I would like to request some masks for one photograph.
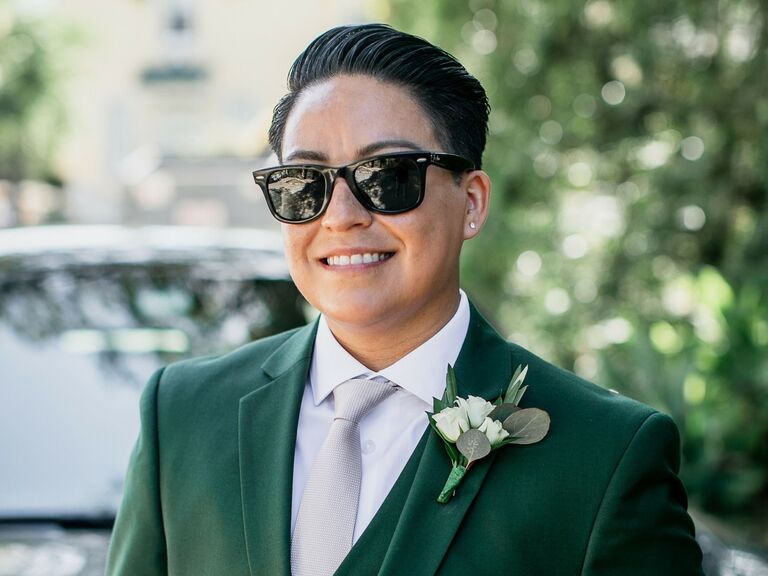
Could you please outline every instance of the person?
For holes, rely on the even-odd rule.
[[[322,314],[308,326],[260,340],[220,357],[190,360],[171,365],[152,376],[141,399],[141,430],[131,461],[109,551],[108,575],[302,575],[306,574],[457,575],[701,575],[701,557],[679,472],[679,433],[670,418],[647,406],[587,382],[499,336],[460,289],[459,258],[463,243],[481,232],[489,212],[490,180],[481,168],[489,110],[484,88],[452,56],[424,40],[381,24],[335,27],[313,40],[289,70],[289,92],[276,106],[268,138],[281,166],[253,173],[274,216],[282,222],[286,256],[295,285]],[[459,397],[495,398],[506,388],[517,366],[527,366],[526,392],[519,406],[546,410],[552,422],[547,436],[537,444],[502,447],[474,465],[446,504],[436,500],[452,467],[442,441],[427,422],[435,399],[444,396],[447,365],[455,366]]]

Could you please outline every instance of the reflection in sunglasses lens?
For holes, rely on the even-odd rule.
[[[291,220],[301,220],[309,218],[315,215],[321,210],[324,197],[325,182],[322,174],[316,170],[304,168],[278,170],[270,174],[267,184],[268,191],[276,212],[283,218]]]
[[[372,206],[377,209],[390,211],[406,209],[411,207],[418,201],[420,184],[420,174],[416,163],[410,160],[395,158],[380,158],[360,165],[355,171],[354,177],[359,189],[370,199]]]

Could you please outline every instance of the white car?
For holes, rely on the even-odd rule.
[[[162,365],[185,357],[223,352],[260,337],[306,323],[308,307],[289,278],[278,234],[263,231],[157,227],[149,228],[62,226],[0,230],[0,576],[53,576],[103,574],[110,529],[120,501],[127,461],[138,432],[138,400],[145,381]]]

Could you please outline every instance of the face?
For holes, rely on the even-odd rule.
[[[384,215],[369,213],[355,198],[344,179],[337,179],[329,206],[322,216],[307,224],[282,224],[287,256],[292,277],[307,300],[325,315],[332,329],[397,331],[451,316],[458,302],[459,254],[464,239],[477,233],[484,219],[484,213],[477,214],[477,199],[468,188],[473,180],[470,173],[457,182],[452,172],[431,165],[427,171],[425,199],[418,208],[402,214]],[[370,156],[399,151],[427,151],[446,152],[436,139],[433,128],[420,106],[403,88],[365,76],[339,76],[307,88],[297,100],[287,120],[284,133],[282,155],[284,164],[312,163],[333,166],[345,165]]]

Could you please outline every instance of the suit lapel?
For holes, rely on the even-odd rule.
[[[262,365],[267,381],[254,391],[241,398],[239,409],[239,453],[241,490],[246,547],[251,574],[290,575],[290,532],[293,462],[299,411],[309,368],[317,322],[299,330],[281,345]]]
[[[398,523],[420,462],[428,435],[424,435],[415,449],[395,483],[371,521],[335,573],[336,576],[373,576],[378,575],[383,561],[388,551],[393,534]]]
[[[379,574],[383,576],[405,574],[415,576],[435,574],[463,518],[481,487],[484,479],[494,460],[496,452],[481,460],[469,471],[449,504],[438,504],[436,499],[450,471],[450,461],[440,440],[429,427],[425,433],[428,437],[411,487]],[[507,387],[512,374],[511,355],[507,344],[472,307],[469,330],[455,367],[459,383],[459,396],[473,394],[493,400]]]

